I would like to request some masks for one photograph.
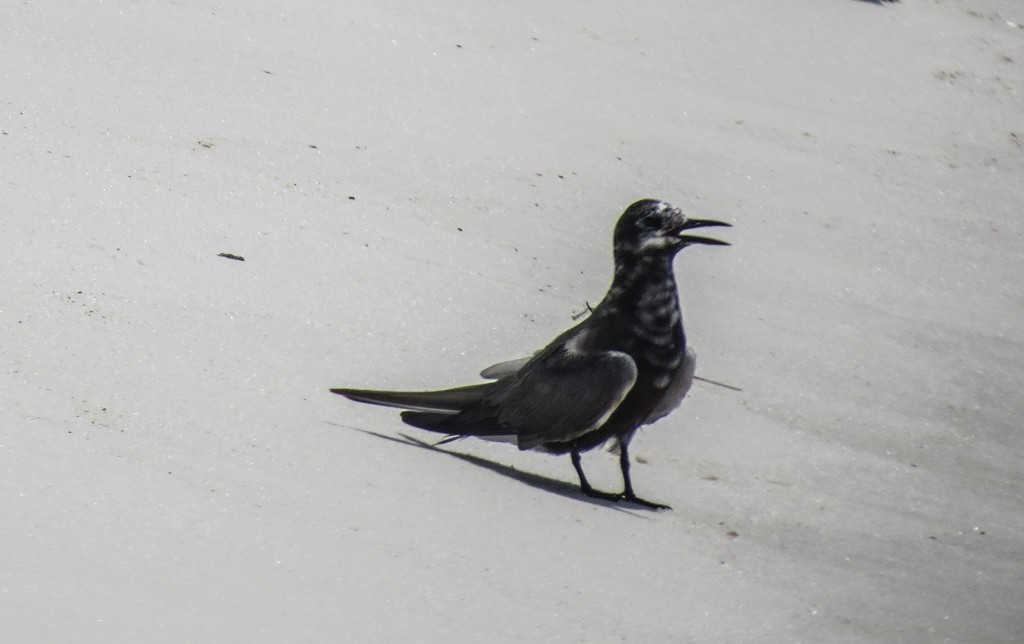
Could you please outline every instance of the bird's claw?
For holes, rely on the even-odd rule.
[[[671,506],[653,502],[640,498],[634,495],[624,494],[622,496],[622,500],[655,510],[672,510]]]
[[[604,500],[616,502],[626,502],[631,503],[655,510],[672,510],[671,506],[648,501],[628,492],[615,493],[605,492],[588,487],[586,488],[581,488],[583,493],[587,496]]]

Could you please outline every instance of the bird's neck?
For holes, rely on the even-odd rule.
[[[612,284],[605,299],[610,303],[614,303],[621,307],[633,305],[648,308],[662,308],[666,306],[674,307],[677,303],[677,289],[672,264],[673,256],[665,254],[635,256],[627,255],[616,257],[616,267]]]
[[[596,313],[632,320],[630,325],[638,333],[651,339],[662,338],[674,334],[675,327],[681,323],[678,301],[677,287],[672,266],[673,255],[648,255],[616,257],[616,269],[612,284]]]
[[[678,300],[677,287],[673,272],[671,255],[646,255],[637,257],[616,258],[616,272],[609,292],[593,314],[611,328],[618,348],[640,357],[645,368],[653,368],[660,375],[677,367],[684,351],[686,342]]]

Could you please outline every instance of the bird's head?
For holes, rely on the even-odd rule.
[[[713,220],[688,218],[680,209],[674,207],[666,202],[652,199],[644,199],[631,204],[620,217],[614,231],[614,244],[616,253],[639,255],[674,254],[686,246],[695,244],[718,245],[730,245],[726,242],[701,236],[685,234],[689,230],[705,227],[720,226],[732,226],[727,223]]]

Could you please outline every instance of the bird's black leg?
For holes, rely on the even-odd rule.
[[[578,449],[574,447],[571,451],[571,459],[579,478],[581,490],[584,494],[591,497],[614,501],[618,501],[622,499],[624,495],[599,491],[594,489],[589,483],[582,469],[580,454]]]
[[[628,441],[624,440],[620,440],[619,448],[620,450],[620,465],[624,482],[624,491],[620,498],[627,501],[653,509],[672,509],[667,505],[651,502],[641,498],[637,497],[633,490],[630,475],[630,464],[628,452]]]

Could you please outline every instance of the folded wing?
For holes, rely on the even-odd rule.
[[[475,404],[458,413],[446,413],[442,410],[409,411],[402,414],[403,420],[411,425],[456,436],[474,436],[483,437],[516,436],[520,449],[529,449],[547,442],[567,442],[594,430],[606,421],[626,396],[637,379],[637,367],[627,354],[615,351],[581,354],[570,351],[563,347],[538,356],[504,375],[496,382],[485,386],[493,387]]]

